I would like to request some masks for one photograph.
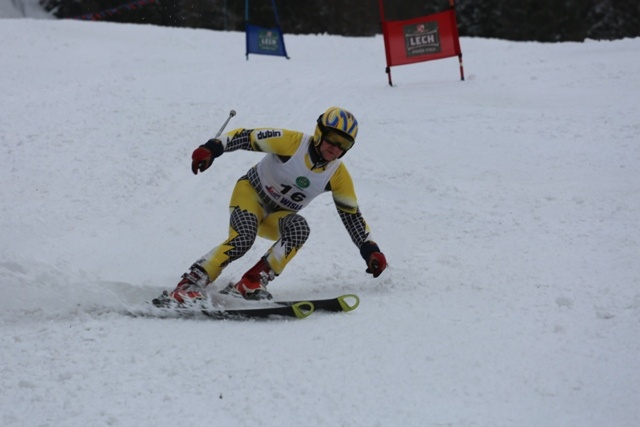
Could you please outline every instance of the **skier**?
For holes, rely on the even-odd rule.
[[[343,108],[331,107],[319,116],[314,134],[310,135],[295,131],[275,128],[237,129],[210,140],[196,149],[192,155],[192,170],[194,174],[207,170],[216,158],[227,152],[242,150],[269,153],[237,181],[230,202],[230,222],[228,238],[192,265],[173,290],[152,301],[158,306],[191,304],[205,299],[204,288],[216,279],[228,264],[242,257],[252,246],[257,236],[276,241],[253,267],[247,271],[237,283],[229,285],[220,292],[252,300],[267,300],[273,298],[265,286],[281,273],[309,237],[310,229],[307,221],[298,213],[320,194],[330,190],[342,222],[367,265],[367,272],[377,278],[387,267],[386,258],[371,237],[369,228],[359,209],[351,176],[341,159],[354,144],[358,129],[357,119]]]

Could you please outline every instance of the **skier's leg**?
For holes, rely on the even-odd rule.
[[[309,225],[304,217],[297,213],[279,211],[269,215],[260,225],[258,231],[258,235],[276,241],[267,252],[264,257],[275,273],[275,275],[281,274],[285,267],[297,253],[309,237],[310,231]]]
[[[205,299],[203,288],[216,279],[228,264],[244,255],[252,246],[257,235],[259,223],[265,215],[256,193],[247,180],[239,180],[235,186],[230,203],[230,212],[229,235],[226,240],[192,265],[187,272],[183,274],[181,279],[173,291],[164,293],[161,297],[153,301],[155,305],[164,306],[177,303],[181,305]]]
[[[309,228],[305,219],[300,215],[287,211],[279,211],[268,215],[259,226],[258,233],[262,237],[276,241],[263,257],[252,268],[248,270],[236,284],[229,287],[224,291],[236,296],[240,296],[246,299],[257,300],[272,299],[271,295],[266,288],[267,284],[282,272],[287,263],[292,259],[308,238],[309,234]]]
[[[265,214],[264,210],[261,205],[257,194],[247,180],[239,180],[235,187],[230,202],[230,213],[229,234],[226,240],[208,253],[197,262],[206,272],[210,282],[216,280],[226,266],[232,262],[244,256],[254,243],[258,232],[259,225]]]

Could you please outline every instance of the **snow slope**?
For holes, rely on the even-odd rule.
[[[386,85],[382,37],[285,36],[290,59],[244,55],[244,34],[72,21],[5,19],[1,23],[0,132],[0,350],[0,423],[4,426],[286,426],[635,426],[640,418],[640,268],[638,262],[640,239],[640,39],[562,44],[520,43],[481,39],[462,39],[467,81],[459,82],[456,59],[393,68],[395,87]],[[360,308],[347,315],[316,314],[303,321],[222,321],[134,319],[118,314],[123,306],[136,307],[174,285],[188,265],[226,237],[227,205],[233,184],[261,155],[241,151],[223,156],[203,176],[190,173],[190,152],[216,132],[232,108],[239,112],[228,127],[282,126],[312,133],[316,117],[332,104],[351,109],[361,122],[358,143],[345,158],[355,181],[361,207],[391,265],[379,279],[371,278],[338,218],[329,195],[322,196],[303,212],[313,228],[308,243],[270,289],[279,298],[320,297],[352,292],[361,295]],[[270,245],[261,239],[246,257],[226,268],[215,288],[239,277]]]

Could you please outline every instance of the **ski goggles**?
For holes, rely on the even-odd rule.
[[[327,131],[322,134],[322,140],[330,145],[337,147],[344,151],[347,151],[352,148],[354,144],[354,140],[350,137],[342,134],[335,131]]]

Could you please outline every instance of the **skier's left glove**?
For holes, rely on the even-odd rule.
[[[198,171],[203,172],[210,167],[214,159],[220,156],[225,151],[221,141],[217,139],[211,139],[196,149],[195,149],[192,155],[192,172],[197,175]]]
[[[387,265],[386,257],[384,255],[380,250],[378,246],[375,242],[367,241],[363,243],[360,249],[360,253],[367,264],[367,268],[366,272],[372,274],[375,279],[386,269]]]

